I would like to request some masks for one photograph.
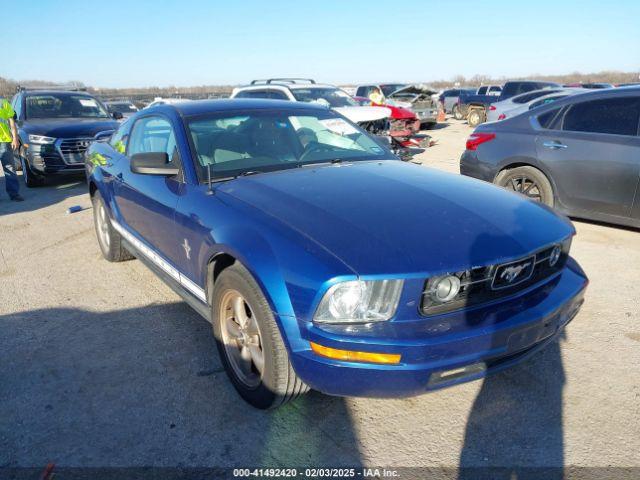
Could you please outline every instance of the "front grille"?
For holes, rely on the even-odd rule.
[[[439,277],[426,280],[421,303],[421,312],[425,315],[434,315],[458,310],[466,307],[479,305],[512,295],[551,276],[563,269],[567,261],[570,245],[570,239],[561,244],[562,252],[556,264],[551,266],[549,261],[552,252],[557,243],[514,261],[499,264],[473,268],[465,271],[451,273],[460,279],[460,292],[452,301],[445,303],[439,303],[432,298],[431,292],[434,279]],[[515,279],[511,282],[506,282],[505,277],[499,279],[499,275],[510,267],[522,268],[519,273],[522,277]]]
[[[60,153],[67,164],[76,164],[84,162],[84,154],[93,141],[93,138],[76,138],[74,139],[67,139],[59,140],[58,147]]]

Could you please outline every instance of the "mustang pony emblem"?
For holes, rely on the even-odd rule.
[[[512,283],[520,274],[524,270],[531,265],[531,262],[527,262],[522,264],[507,267],[502,271],[500,275],[500,279],[504,280],[508,283]]]
[[[185,238],[183,243],[181,245],[183,248],[185,252],[187,259],[190,259],[190,254],[191,248],[187,239]]]

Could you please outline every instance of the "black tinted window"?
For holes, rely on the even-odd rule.
[[[520,95],[512,99],[513,102],[522,104],[527,103],[537,98],[557,92],[557,90],[549,89],[545,89],[547,90],[542,90],[536,91],[529,93]]]
[[[626,135],[633,136],[637,135],[640,116],[640,97],[623,97],[582,102],[572,105],[564,116],[563,130],[571,131]]]
[[[541,127],[547,129],[552,129],[552,123],[558,123],[553,121],[560,110],[559,108],[555,108],[538,116],[537,119]]]
[[[238,93],[235,97],[236,98],[262,98],[260,99],[270,98],[270,97],[267,91],[263,90],[246,90]]]

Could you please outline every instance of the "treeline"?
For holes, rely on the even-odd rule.
[[[554,81],[560,83],[578,83],[603,82],[615,84],[637,82],[639,81],[638,72],[603,71],[602,72],[585,74],[578,72],[562,75],[541,75],[535,74],[520,78],[508,77],[493,77],[489,75],[476,75],[469,77],[458,75],[448,80],[441,80],[424,82],[436,88],[447,88],[455,85],[468,86],[475,86],[485,84],[503,84],[506,80],[531,79]],[[201,85],[201,86],[180,87],[172,86],[164,87],[126,88],[99,88],[87,87],[88,91],[105,98],[130,97],[144,98],[165,97],[180,97],[203,98],[225,96],[231,92],[232,86]],[[15,92],[18,85],[43,86],[60,85],[40,80],[17,81],[0,77],[0,97],[11,97]],[[80,81],[72,81],[64,84],[80,87],[86,86]]]
[[[522,80],[531,79],[555,82],[562,84],[579,83],[608,83],[615,84],[640,82],[639,73],[635,72],[602,71],[602,72],[584,74],[584,73],[577,72],[561,75],[544,75],[534,74],[524,77],[493,77],[489,75],[476,75],[469,77],[458,75],[449,80],[444,80],[425,82],[436,88],[447,88],[455,85],[466,86],[475,86],[491,84],[502,84],[508,80]]]

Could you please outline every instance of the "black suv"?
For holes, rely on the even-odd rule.
[[[53,90],[20,88],[12,100],[12,106],[15,111],[20,143],[20,147],[16,157],[16,162],[23,172],[23,177],[27,187],[35,187],[43,184],[46,176],[55,174],[84,173],[84,153],[92,141],[109,137],[119,125],[114,119],[122,118],[121,114],[110,115],[106,107],[96,98],[84,91],[72,90]]]

